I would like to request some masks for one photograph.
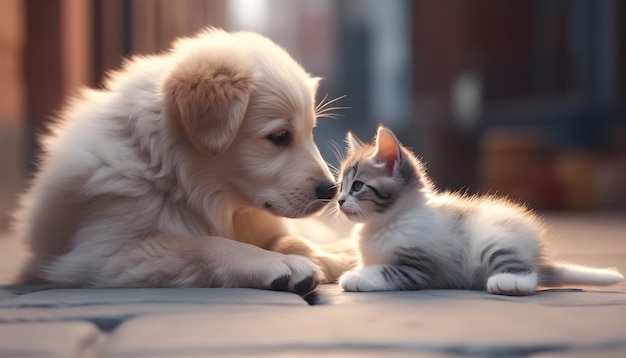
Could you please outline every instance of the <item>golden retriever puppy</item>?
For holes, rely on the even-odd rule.
[[[20,282],[45,282],[64,287],[242,287],[293,291],[303,295],[313,290],[321,280],[333,281],[344,269],[342,261],[294,235],[284,217],[297,219],[317,212],[336,195],[333,177],[314,143],[312,131],[316,123],[314,98],[318,83],[278,45],[255,33],[230,33],[211,28],[192,38],[177,40],[169,53],[129,59],[121,70],[111,73],[102,90],[85,90],[62,111],[50,134],[43,138],[44,150],[39,169],[15,216],[15,234],[29,243],[33,255],[21,274]]]

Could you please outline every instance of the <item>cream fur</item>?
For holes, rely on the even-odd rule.
[[[320,210],[328,200],[317,199],[316,186],[333,178],[313,141],[312,130],[316,122],[314,99],[318,79],[312,78],[282,49],[268,39],[254,33],[230,33],[210,28],[195,37],[177,41],[170,52],[161,55],[131,58],[119,71],[111,73],[102,90],[85,90],[62,111],[50,134],[43,138],[45,152],[30,189],[22,198],[21,207],[15,215],[14,233],[30,245],[33,255],[19,278],[20,282],[47,282],[63,286],[126,287],[246,287],[284,289],[306,294],[322,279],[333,281],[344,269],[339,259],[294,236],[282,217],[299,218]],[[274,144],[266,137],[287,130],[292,136],[292,144],[285,148]]]

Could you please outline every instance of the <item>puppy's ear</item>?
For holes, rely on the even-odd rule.
[[[190,141],[196,148],[212,157],[218,156],[231,144],[241,124],[245,114],[253,87],[254,74],[250,66],[244,66],[234,58],[230,58],[222,53],[219,57],[212,54],[208,51],[199,51],[178,62],[177,66],[169,74],[164,81],[162,87],[165,97],[168,115],[180,123]]]
[[[308,82],[311,89],[311,91],[314,95],[316,93],[319,87],[319,84],[322,79],[321,77],[310,77]]]

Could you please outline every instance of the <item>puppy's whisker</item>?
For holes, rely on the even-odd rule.
[[[316,199],[307,203],[304,207],[304,208],[299,211],[297,217],[301,217],[306,215],[308,213],[308,209],[313,205],[315,205],[321,203],[328,203],[332,200],[326,199]]]
[[[341,115],[331,112],[335,110],[348,109],[352,107],[338,107],[340,106],[328,107],[333,103],[346,97],[346,94],[327,101],[328,95],[326,94],[322,100],[316,106],[314,110],[315,114],[317,118],[322,118],[322,117],[334,119]]]
[[[339,106],[337,107],[329,107],[321,109],[317,111],[316,110],[316,114],[322,114],[327,113],[332,111],[337,110],[351,109],[351,107],[345,106]]]
[[[326,164],[333,175],[335,179],[336,178],[337,178],[339,174],[340,171],[341,170],[330,163],[326,162]],[[337,187],[337,185],[336,183],[334,187]]]
[[[352,107],[333,107],[331,108],[325,109],[315,113],[316,118],[329,118],[334,119],[340,117],[344,117],[344,115],[342,114],[331,112],[335,110],[348,109]]]
[[[329,148],[333,153],[335,155],[335,159],[340,163],[345,155],[344,155],[343,151],[337,142],[333,140],[332,140],[328,143],[330,144]]]
[[[330,113],[328,114],[320,114],[316,115],[316,118],[321,118],[336,119],[340,117],[345,117],[345,116],[341,114]]]
[[[328,93],[326,93],[319,103],[316,105],[314,110],[316,113],[323,107],[324,103],[328,97]]]
[[[316,106],[316,110],[322,110],[326,108],[328,106],[346,97],[347,97],[347,95],[343,95],[339,96],[327,101],[326,100],[328,96],[327,94],[326,94],[320,103]]]

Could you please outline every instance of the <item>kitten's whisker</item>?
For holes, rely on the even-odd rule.
[[[330,208],[329,212],[330,218],[331,219],[333,224],[335,224],[340,223],[343,216],[344,215],[340,212],[339,207],[336,201],[335,201],[334,205]]]
[[[360,217],[361,218],[365,220],[369,220],[372,217],[370,213],[366,211],[360,210],[357,213]]]
[[[325,219],[336,220],[333,222],[336,222],[338,211],[337,207],[336,205],[332,205],[325,213]]]

